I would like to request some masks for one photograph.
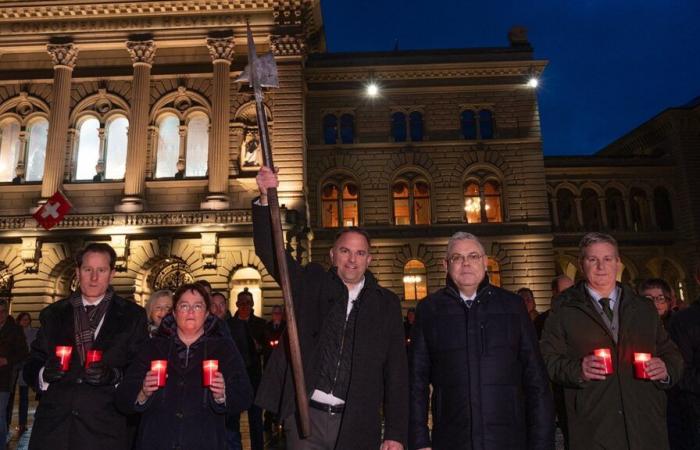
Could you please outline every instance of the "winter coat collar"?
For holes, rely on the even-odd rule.
[[[446,286],[445,291],[452,297],[462,302],[462,298],[459,289],[449,275],[446,276]],[[485,276],[477,287],[475,300],[479,300],[481,301],[484,296],[483,294],[487,291],[490,285],[488,274],[485,274]]]
[[[155,332],[154,337],[160,337],[169,338],[177,335],[177,325],[173,313],[170,313],[164,316],[159,327]],[[210,337],[226,337],[221,327],[224,322],[216,319],[218,318],[212,314],[208,314],[204,323],[204,332],[203,336]]]

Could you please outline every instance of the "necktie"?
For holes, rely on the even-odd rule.
[[[471,308],[472,305],[474,300],[466,300],[464,301],[466,306],[468,307],[466,308]]]
[[[92,311],[96,308],[96,305],[85,305],[85,310],[88,315],[89,316]]]
[[[610,298],[602,298],[598,300],[604,312],[611,323],[613,320],[613,312],[610,306]]]

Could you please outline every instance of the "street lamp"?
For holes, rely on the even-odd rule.
[[[372,98],[377,97],[379,93],[379,89],[378,85],[374,82],[370,82],[366,87],[366,95]]]

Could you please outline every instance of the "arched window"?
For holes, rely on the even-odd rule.
[[[464,188],[464,202],[465,220],[469,223],[480,223],[484,222],[493,223],[497,223],[502,222],[501,193],[500,184],[495,180],[490,179],[481,183],[477,180],[470,180],[465,183]]]
[[[569,189],[560,189],[557,193],[557,209],[560,229],[564,231],[576,231],[579,227],[576,210],[574,195]]]
[[[26,173],[25,177],[28,182],[37,181],[41,181],[43,177],[45,157],[48,133],[48,121],[44,118],[39,118],[29,123],[27,132],[28,138],[27,146]]]
[[[473,110],[463,110],[460,116],[460,125],[462,134],[465,139],[470,140],[476,139],[477,135],[476,128],[475,114]]]
[[[489,278],[489,282],[493,285],[499,287],[501,286],[501,277],[500,266],[497,260],[491,257],[488,257],[487,267],[487,271]]]
[[[202,177],[207,175],[209,132],[209,119],[206,114],[199,112],[190,115],[187,125],[186,154],[185,158],[186,164],[185,176],[190,177]]]
[[[125,173],[128,136],[128,127],[129,123],[127,118],[123,116],[116,116],[107,122],[106,130],[105,171],[105,179],[116,180],[123,179]]]
[[[404,300],[409,301],[413,301],[425,298],[428,292],[427,281],[427,274],[425,264],[416,259],[412,259],[405,264],[403,273],[404,295]]]
[[[355,226],[359,226],[359,209],[358,205],[359,197],[359,189],[353,181],[327,180],[322,189],[321,196],[322,222],[324,227]],[[342,217],[342,222],[339,221]]]
[[[492,139],[494,136],[493,115],[491,111],[487,110],[480,110],[479,113],[479,133],[481,139]]]
[[[417,142],[423,140],[423,116],[421,112],[417,111],[414,111],[409,114],[409,118],[410,132],[411,141]]]
[[[639,231],[648,229],[649,221],[650,217],[648,200],[645,192],[638,188],[633,188],[630,192],[630,201],[632,221],[632,229],[635,231]]]
[[[324,143],[327,144],[336,144],[337,140],[338,128],[338,124],[337,117],[332,114],[328,114],[324,116],[323,121]]]
[[[656,223],[660,230],[665,231],[669,231],[673,230],[674,226],[673,214],[669,195],[667,190],[662,187],[657,187],[654,191],[654,206]]]
[[[405,142],[407,138],[406,115],[402,112],[394,112],[391,117],[392,119],[392,135],[395,142]]]
[[[584,189],[581,195],[582,201],[581,205],[582,209],[584,229],[587,231],[600,231],[602,223],[600,211],[600,204],[597,193],[591,189]]]
[[[254,303],[254,314],[259,317],[263,317],[263,301],[261,285],[261,276],[259,271],[252,267],[245,267],[236,271],[232,278],[233,285],[230,294],[229,307],[230,313],[235,313],[237,309],[236,304],[238,294],[245,290],[252,294]]]
[[[397,181],[392,185],[393,201],[394,225],[427,225],[431,223],[430,186],[428,182],[414,174],[403,174],[406,179]]]
[[[611,230],[616,231],[624,230],[627,228],[626,219],[625,206],[623,197],[619,190],[612,188],[606,189],[606,211],[608,226]]]
[[[0,182],[8,182],[12,181],[15,175],[15,171],[20,157],[21,145],[19,138],[20,130],[20,123],[14,119],[6,119],[0,123]]]
[[[99,160],[100,152],[100,138],[99,136],[100,122],[96,117],[88,117],[80,122],[77,132],[77,144],[76,167],[75,180],[92,180],[96,173],[96,167]]]
[[[355,134],[354,125],[354,115],[347,113],[341,115],[340,122],[340,135],[342,144],[350,144],[354,143],[354,132]]]
[[[179,155],[180,138],[179,133],[180,122],[177,116],[173,114],[166,114],[161,117],[157,123],[158,131],[157,156],[156,165],[156,178],[174,178],[178,171],[177,166]]]

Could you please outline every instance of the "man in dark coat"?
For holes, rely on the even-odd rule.
[[[371,259],[369,238],[362,229],[341,229],[330,253],[332,268],[326,272],[319,264],[311,263],[303,267],[287,254],[307,392],[310,400],[311,437],[300,440],[295,420],[296,402],[291,369],[284,340],[273,352],[266,368],[256,401],[261,407],[278,413],[285,421],[288,449],[385,450],[402,450],[407,438],[408,410],[407,366],[400,303],[396,295],[381,287],[368,269]],[[256,252],[269,272],[278,278],[271,236],[270,212],[267,206],[267,189],[278,185],[276,173],[264,166],[257,176],[261,197],[253,206],[254,239]],[[384,416],[383,443],[380,411]]]
[[[28,354],[26,341],[23,329],[9,315],[9,306],[7,301],[3,299],[0,302],[0,443],[5,443],[7,436],[8,419],[3,415],[12,413],[12,407],[8,407],[10,392],[13,387],[14,379],[14,368],[15,364],[22,362]]]
[[[522,299],[514,294],[490,284],[486,272],[486,256],[483,246],[474,235],[460,231],[449,239],[444,264],[447,274],[447,286],[430,295],[418,305],[409,350],[411,403],[410,408],[409,449],[458,450],[554,450],[554,413],[549,383],[539,350],[535,332]],[[428,427],[429,386],[432,386],[432,436]]]
[[[26,383],[44,391],[37,409],[29,445],[29,449],[74,450],[125,450],[130,448],[126,428],[126,417],[117,411],[114,402],[115,389],[124,372],[148,337],[146,315],[143,308],[116,295],[110,285],[115,272],[116,253],[108,244],[94,242],[78,253],[76,258],[79,289],[69,297],[46,307],[40,314],[41,327],[33,344],[29,360],[23,369]],[[62,371],[60,361],[56,354],[56,346],[70,346],[72,350],[67,371]],[[86,355],[91,350],[102,350],[102,360],[85,367]]]
[[[678,420],[676,430],[669,429],[671,446],[672,450],[700,450],[700,298],[684,309],[673,314],[669,327],[669,332],[672,338],[679,348],[685,363],[684,372],[676,387],[678,391],[674,398]],[[700,284],[700,265],[695,274],[696,281]]]
[[[237,295],[237,310],[234,316],[227,320],[228,327],[235,343],[243,358],[248,376],[253,389],[254,396],[262,378],[262,367],[261,356],[265,345],[264,338],[266,322],[254,314],[254,297],[246,288]],[[253,404],[247,409],[251,446],[251,450],[263,450],[263,431],[262,410],[257,406]],[[241,444],[240,421],[240,414],[227,416],[227,427],[230,434],[229,438],[231,450],[242,448]]]
[[[664,392],[680,379],[682,364],[680,353],[665,331],[652,302],[638,295],[629,287],[615,282],[620,266],[617,243],[613,237],[600,233],[588,233],[581,239],[579,260],[585,279],[560,295],[545,325],[541,342],[541,349],[550,376],[554,382],[563,386],[567,413],[570,449],[575,450],[605,449],[610,450],[668,450],[668,439],[666,427],[666,396]],[[649,353],[653,356],[644,366],[650,379],[635,379],[634,353]],[[612,374],[606,374],[606,366],[602,357],[594,355],[594,350],[607,349],[611,354]]]

